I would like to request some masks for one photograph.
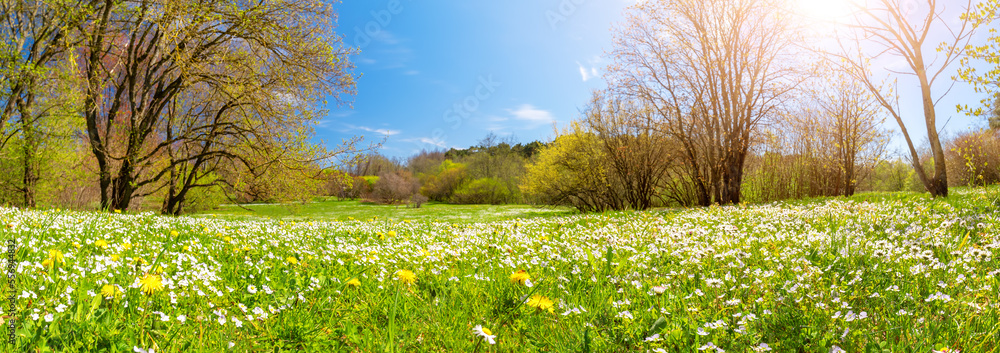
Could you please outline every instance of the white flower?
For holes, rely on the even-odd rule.
[[[228,348],[231,348],[235,346],[235,343],[233,342],[229,342],[228,344]]]
[[[236,317],[235,316],[231,319],[237,328],[243,327],[242,326],[243,322]]]
[[[660,334],[654,334],[651,336],[646,338],[645,341],[648,342],[655,342],[660,340]]]
[[[248,285],[247,287],[247,291],[252,294],[256,294],[258,290],[257,289],[254,285]]]
[[[151,348],[147,350],[134,346],[133,348],[133,352],[138,353],[156,353],[153,351],[155,350]]]
[[[177,321],[178,321],[183,324],[186,320],[186,315],[183,315],[183,314],[176,317]]]
[[[708,332],[703,329],[705,328],[699,327],[697,331],[697,334],[701,336],[706,336],[710,334]]]
[[[831,347],[830,352],[831,353],[845,353],[847,352],[838,346],[835,345]]]
[[[760,345],[751,348],[756,352],[762,352],[769,351],[773,350],[769,347],[769,345],[765,343],[760,343]]]
[[[627,310],[625,311],[619,312],[616,316],[616,317],[625,319],[629,320],[633,320],[634,318],[632,314],[628,311]]]
[[[699,351],[712,350],[720,353],[725,352],[723,349],[717,346],[712,342],[708,342],[707,344],[702,346],[698,348]]]
[[[480,325],[476,325],[473,329],[473,334],[482,337],[487,343],[491,344],[495,344],[496,335],[493,335],[489,329],[484,328]]]
[[[53,315],[51,313],[44,315],[44,320],[47,322],[52,322],[54,319]]]
[[[524,284],[527,287],[533,287],[533,284],[530,279],[525,279]]]
[[[227,320],[225,316],[219,316],[217,320],[218,321],[220,325],[225,325],[225,324]]]
[[[56,311],[60,313],[64,312],[67,307],[65,304],[61,304],[55,308]]]

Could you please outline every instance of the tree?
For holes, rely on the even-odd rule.
[[[851,41],[838,37],[840,52],[832,54],[850,74],[872,93],[882,108],[894,118],[899,126],[909,149],[911,162],[921,183],[935,197],[948,197],[948,186],[946,157],[942,148],[937,125],[936,103],[944,95],[934,96],[933,89],[939,78],[950,79],[946,76],[941,76],[951,65],[963,57],[977,23],[963,14],[955,24],[945,18],[945,5],[939,4],[937,0],[925,0],[925,6],[916,6],[912,15],[898,0],[873,0],[863,3],[855,3],[854,21],[850,26],[854,34]],[[870,66],[871,62],[885,56],[903,59],[907,65],[908,72],[891,71],[897,75],[911,75],[916,78],[920,92],[924,121],[933,160],[934,175],[928,176],[898,106],[898,91],[887,93],[882,88]],[[929,41],[932,36],[947,35],[947,40],[935,47]],[[967,0],[965,10],[971,9],[971,0]],[[925,51],[937,49],[936,55]]]
[[[50,99],[51,88],[57,85],[54,81],[68,82],[71,78],[65,77],[66,65],[59,66],[59,60],[73,60],[73,56],[66,57],[68,49],[74,46],[77,39],[70,31],[88,14],[82,8],[86,1],[11,0],[0,2],[0,35],[4,40],[0,47],[0,103],[0,150],[15,136],[19,136],[21,160],[21,179],[17,188],[22,197],[22,204],[29,207],[36,206],[36,188],[43,162],[38,152],[54,126],[61,125],[67,115],[66,110],[74,100],[71,91],[60,99]]]
[[[717,203],[740,203],[744,165],[751,145],[751,138],[762,121],[776,115],[786,95],[802,81],[801,68],[795,59],[797,38],[782,2],[775,0],[674,0],[642,1],[629,10],[626,26],[617,30],[615,35],[614,64],[609,68],[611,89],[643,102],[655,110],[663,132],[679,145],[690,181],[696,185],[698,204]]]
[[[84,41],[82,71],[87,79],[84,113],[88,140],[98,165],[102,209],[127,209],[134,195],[145,187],[151,187],[183,163],[196,164],[189,171],[198,171],[198,158],[213,164],[218,158],[248,160],[218,153],[210,147],[205,152],[173,159],[165,169],[152,170],[170,147],[190,142],[207,146],[218,145],[213,141],[205,141],[202,133],[174,135],[168,131],[167,107],[200,90],[209,91],[204,95],[214,104],[196,114],[184,110],[176,111],[172,119],[190,118],[210,123],[201,127],[210,130],[241,122],[240,129],[251,129],[238,136],[236,143],[263,165],[270,165],[283,154],[270,150],[256,150],[259,141],[244,137],[269,138],[280,142],[264,146],[294,146],[297,139],[269,130],[290,118],[300,117],[289,126],[313,119],[324,95],[331,95],[339,102],[342,94],[352,94],[355,86],[348,56],[355,51],[343,46],[340,37],[332,33],[336,18],[329,5],[319,0],[303,1],[284,0],[250,3],[231,0],[198,1],[94,0],[90,9],[96,15],[78,27]],[[213,121],[211,117],[227,117],[225,121]],[[186,108],[199,109],[199,104],[189,104]],[[174,119],[173,124],[186,124]]]
[[[838,75],[832,78],[828,76],[812,93],[812,102],[817,110],[818,119],[807,123],[815,128],[800,132],[799,139],[819,138],[826,142],[826,148],[832,148],[827,156],[822,156],[823,163],[834,166],[833,184],[832,192],[823,194],[838,194],[851,197],[855,192],[858,182],[866,177],[869,172],[884,154],[888,135],[881,127],[885,120],[885,116],[879,113],[878,101],[864,85],[843,75]]]
[[[599,212],[611,209],[622,209],[623,202],[614,191],[610,183],[605,153],[596,135],[585,130],[579,123],[575,123],[540,151],[536,161],[526,166],[526,173],[522,179],[521,188],[522,192],[532,197],[539,203],[550,205],[563,205],[572,206],[583,212]]]
[[[610,163],[614,184],[618,185],[627,206],[634,209],[641,210],[650,208],[659,194],[659,190],[669,176],[668,172],[673,166],[673,156],[669,151],[673,146],[658,129],[653,110],[639,102],[625,100],[606,91],[595,91],[590,104],[584,115],[584,122],[596,135]]]

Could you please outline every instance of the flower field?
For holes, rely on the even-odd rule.
[[[375,218],[333,222],[293,222],[55,211],[27,211],[1,207],[2,239],[16,239],[17,351],[206,352],[232,351],[459,352],[724,352],[867,352],[1000,351],[1000,258],[1000,189],[955,189],[948,200],[931,200],[923,195],[875,195],[767,205],[517,219],[460,224]],[[12,319],[10,309],[2,302],[4,326]],[[0,350],[15,351],[5,339]]]

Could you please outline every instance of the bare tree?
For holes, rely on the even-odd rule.
[[[797,37],[785,15],[783,2],[775,0],[681,0],[669,1],[643,1],[630,9],[626,26],[617,30],[613,54],[615,62],[610,68],[612,86],[620,92],[645,102],[655,109],[664,133],[680,145],[690,180],[694,183],[699,204],[740,203],[744,164],[751,145],[751,139],[761,122],[777,114],[785,96],[802,81],[795,51]]]
[[[844,36],[838,36],[840,51],[832,54],[831,58],[842,63],[846,70],[875,96],[881,107],[895,119],[900,128],[909,149],[911,162],[921,183],[935,197],[948,197],[948,189],[946,158],[938,134],[936,105],[949,89],[935,97],[933,90],[939,78],[951,82],[950,75],[941,76],[951,65],[962,58],[978,24],[967,16],[955,13],[957,23],[946,17],[946,6],[936,0],[925,0],[921,5],[911,8],[899,0],[872,0],[854,2],[855,12],[850,39]],[[934,174],[928,177],[923,164],[902,116],[898,103],[898,89],[886,93],[870,66],[871,62],[884,57],[903,59],[907,66],[907,71],[891,71],[890,75],[901,76],[913,76],[919,85],[921,104],[933,162]],[[938,36],[948,36],[943,43],[929,42]],[[971,8],[972,0],[967,0],[964,7],[966,11]]]
[[[626,205],[634,209],[641,210],[650,208],[659,197],[661,188],[669,176],[668,171],[673,165],[673,155],[668,152],[672,147],[663,133],[659,131],[654,111],[640,102],[624,100],[607,92],[595,91],[589,107],[584,114],[584,121],[590,129],[594,131],[605,151],[614,179],[613,183],[617,185]]]

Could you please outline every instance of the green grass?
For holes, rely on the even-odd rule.
[[[538,207],[527,205],[457,205],[433,202],[424,204],[419,208],[410,208],[404,205],[380,205],[350,200],[317,199],[316,201],[304,203],[258,204],[244,206],[228,205],[220,206],[219,209],[200,212],[198,215],[207,216],[215,216],[230,219],[248,219],[263,218],[298,221],[348,221],[354,219],[364,220],[376,217],[380,219],[434,221],[460,223],[485,222],[522,218],[563,216],[575,214],[575,210],[564,207]]]
[[[919,194],[873,194],[769,204],[582,215],[527,217],[523,214],[466,219],[484,211],[471,207],[428,208],[422,217],[395,216],[393,208],[367,208],[354,214],[352,203],[316,203],[315,218],[262,219],[243,215],[212,217],[163,217],[152,214],[111,214],[0,208],[0,239],[16,239],[17,344],[0,343],[0,351],[70,351],[133,352],[139,349],[171,352],[713,352],[717,346],[728,352],[830,352],[836,347],[848,352],[929,352],[947,347],[965,352],[1000,352],[1000,186],[987,189],[954,189],[950,198],[933,200]],[[161,279],[164,288],[142,288],[141,278]],[[490,330],[493,343],[474,331],[477,327]],[[121,288],[121,295],[101,295],[108,288]],[[413,283],[402,280],[407,270],[416,275]]]

